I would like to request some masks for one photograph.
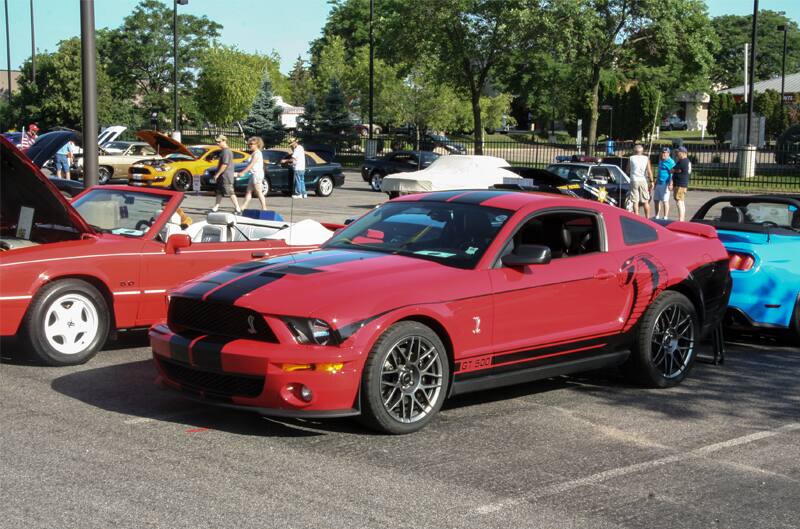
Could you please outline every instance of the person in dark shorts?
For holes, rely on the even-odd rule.
[[[675,166],[671,171],[674,190],[674,198],[678,211],[680,221],[685,221],[685,199],[692,171],[692,166],[688,156],[688,152],[686,148],[682,146],[677,149],[677,154],[678,160]]]
[[[234,173],[233,154],[227,143],[227,138],[223,135],[218,135],[215,140],[217,144],[221,149],[217,170],[214,179],[216,183],[216,195],[215,204],[211,210],[213,212],[218,211],[221,201],[224,196],[229,196],[234,206],[236,216],[241,214],[241,212],[237,198],[234,191]]]

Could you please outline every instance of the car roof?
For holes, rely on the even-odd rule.
[[[485,206],[517,211],[531,205],[536,205],[540,207],[580,207],[591,209],[604,206],[602,204],[589,201],[577,201],[574,197],[542,193],[514,191],[515,190],[480,189],[476,190],[457,190],[425,193],[401,196],[392,201],[411,201],[442,202]]]

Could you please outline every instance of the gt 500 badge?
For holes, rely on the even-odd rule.
[[[459,372],[469,371],[491,367],[492,356],[484,356],[471,359],[461,361]]]

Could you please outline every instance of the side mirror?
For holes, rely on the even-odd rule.
[[[517,247],[513,253],[503,256],[501,261],[504,266],[515,268],[523,267],[529,265],[542,264],[546,264],[550,262],[552,257],[550,248],[542,245],[530,245],[522,244]]]
[[[167,254],[176,254],[180,249],[188,247],[192,244],[190,236],[187,234],[178,233],[170,236],[166,244],[166,248],[165,250]]]

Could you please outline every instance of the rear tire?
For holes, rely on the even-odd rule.
[[[184,192],[190,188],[192,182],[192,178],[191,174],[186,171],[181,170],[177,172],[173,177],[172,185],[173,189],[180,192]]]
[[[324,176],[319,179],[316,191],[317,196],[323,197],[327,197],[331,195],[334,188],[334,184],[333,179],[329,176]]]
[[[631,355],[623,367],[627,374],[636,381],[650,387],[671,387],[677,385],[687,376],[695,362],[696,348],[699,343],[699,322],[695,307],[687,297],[678,292],[668,290],[661,293],[645,312],[637,326],[636,339]]]
[[[417,431],[429,423],[442,406],[448,388],[450,371],[446,349],[436,333],[428,327],[415,321],[403,321],[391,326],[377,341],[370,352],[362,373],[361,394],[361,421],[368,427],[387,434],[405,434]]]
[[[381,184],[383,179],[385,175],[380,171],[374,171],[370,178],[370,186],[373,191],[381,192]]]
[[[84,281],[76,279],[56,280],[42,287],[34,297],[23,322],[23,332],[38,360],[48,365],[55,366],[77,365],[84,363],[94,356],[103,346],[108,336],[110,325],[109,311],[105,298],[95,287]]]
[[[800,293],[798,295],[792,319],[792,328],[794,335],[794,340],[796,344],[800,345]]]

